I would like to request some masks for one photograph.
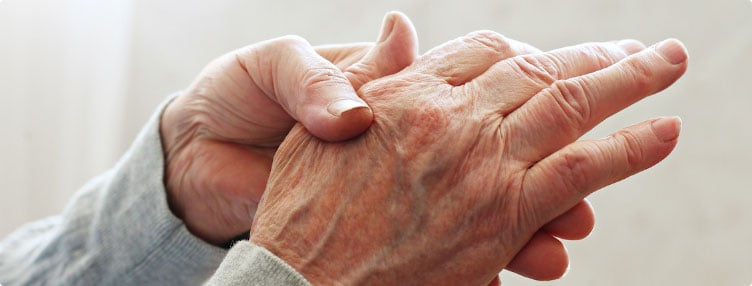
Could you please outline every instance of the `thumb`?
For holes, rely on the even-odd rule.
[[[241,53],[238,58],[258,88],[272,100],[279,104],[290,117],[303,124],[311,134],[323,140],[332,141],[344,140],[358,135],[369,127],[373,119],[373,114],[365,102],[360,99],[344,73],[332,63],[317,54],[313,47],[303,38],[295,36],[288,36],[261,43],[257,49],[249,50],[247,54]]]
[[[407,16],[399,12],[394,11],[387,13],[383,21],[382,28],[377,44],[358,62],[352,65],[345,70],[345,74],[356,90],[369,81],[398,72],[413,63],[417,56],[418,43],[417,42],[417,35],[413,25]]]
[[[322,108],[314,103],[305,106],[298,114],[298,120],[314,135],[324,140],[333,141],[345,140],[357,136],[369,128],[373,119],[373,114],[369,107],[354,93],[364,84],[372,80],[398,72],[412,63],[417,56],[417,35],[411,22],[404,14],[397,12],[390,12],[385,16],[379,38],[376,44],[361,60],[345,69],[344,75],[351,85],[352,93],[348,93],[346,97],[333,97],[322,94],[321,103],[328,102],[326,108],[328,115],[321,112]]]
[[[413,26],[407,17],[397,12],[390,12],[385,18],[379,41],[374,48],[359,61],[347,69],[344,73],[332,63],[319,55],[307,41],[300,37],[290,36],[265,42],[248,54],[242,54],[237,58],[243,62],[242,66],[255,68],[246,68],[253,80],[264,93],[277,103],[294,119],[302,123],[311,134],[325,141],[341,141],[357,136],[369,128],[373,120],[373,113],[364,101],[357,96],[356,89],[366,82],[397,72],[413,62],[417,54],[417,40]]]

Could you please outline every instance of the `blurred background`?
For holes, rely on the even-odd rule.
[[[749,285],[752,281],[752,130],[748,121],[752,115],[752,3],[748,0],[699,1],[657,0],[607,1],[594,0],[400,1],[359,1],[135,0],[66,0],[6,0],[0,2],[0,130],[0,238],[25,222],[59,213],[73,193],[91,177],[109,168],[122,154],[157,105],[169,94],[187,86],[207,62],[226,52],[259,41],[289,34],[301,35],[314,44],[376,40],[383,14],[398,9],[412,18],[419,35],[421,51],[475,30],[490,29],[547,50],[582,42],[636,38],[649,45],[670,36],[682,40],[690,50],[690,64],[687,74],[671,88],[639,103],[606,121],[586,137],[601,137],[630,124],[661,115],[680,115],[684,121],[680,143],[672,156],[654,168],[591,196],[598,218],[595,230],[587,240],[566,243],[571,254],[571,270],[561,281],[537,282],[503,272],[504,285]]]

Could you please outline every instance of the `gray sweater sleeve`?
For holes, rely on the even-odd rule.
[[[60,215],[25,225],[0,242],[0,284],[7,286],[16,285],[198,285],[207,280],[214,272],[227,254],[226,250],[208,244],[189,233],[184,225],[168,208],[163,181],[163,155],[159,130],[159,120],[168,100],[158,109],[127,152],[111,170],[93,179],[80,189]],[[230,264],[245,265],[242,269],[225,269],[219,272],[215,284],[248,281],[241,272],[247,271],[268,285],[285,283],[290,280],[284,277],[299,275],[283,262],[264,250],[251,246],[249,250],[238,246],[230,252]],[[272,280],[264,278],[267,272]]]
[[[215,274],[207,284],[208,286],[231,285],[266,285],[270,286],[293,285],[310,285],[305,278],[282,260],[267,250],[259,246],[253,244],[247,241],[242,241],[234,245],[225,259]]]

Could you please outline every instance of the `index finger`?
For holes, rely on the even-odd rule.
[[[484,73],[466,84],[466,87],[478,94],[489,95],[482,99],[487,105],[498,107],[497,112],[505,115],[515,110],[532,97],[558,80],[566,79],[583,75],[597,71],[613,65],[628,56],[644,49],[644,44],[634,40],[623,40],[617,42],[587,43],[555,50],[544,53],[532,54],[514,57],[497,63],[491,67]]]
[[[507,122],[525,126],[525,132],[514,132],[512,126],[508,126],[511,132],[517,135],[508,142],[512,148],[523,147],[517,158],[529,162],[536,162],[574,141],[609,116],[646,97],[662,90],[674,83],[685,72],[687,65],[687,54],[682,44],[675,40],[667,40],[641,52],[633,55],[615,65],[590,74],[555,82],[551,87],[545,89],[507,117]]]

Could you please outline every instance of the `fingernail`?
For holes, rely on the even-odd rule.
[[[645,49],[646,47],[642,42],[632,39],[625,39],[627,40],[622,40],[617,42],[616,44],[620,46],[623,49],[630,55],[641,51]]]
[[[674,39],[668,39],[656,45],[656,49],[663,58],[670,63],[676,65],[684,62],[687,58],[687,52],[684,46],[678,40]]]
[[[343,113],[359,108],[369,108],[366,104],[362,102],[349,99],[341,99],[335,101],[331,103],[327,106],[327,111],[331,114],[340,118]]]
[[[377,41],[378,43],[386,41],[392,32],[394,25],[395,20],[394,22],[395,17],[392,12],[388,12],[390,13],[387,13],[383,21],[382,25],[382,29],[379,38]]]
[[[651,124],[654,133],[658,138],[664,142],[669,142],[675,140],[679,135],[681,129],[682,123],[681,119],[677,116],[670,117],[664,117],[654,120]]]

